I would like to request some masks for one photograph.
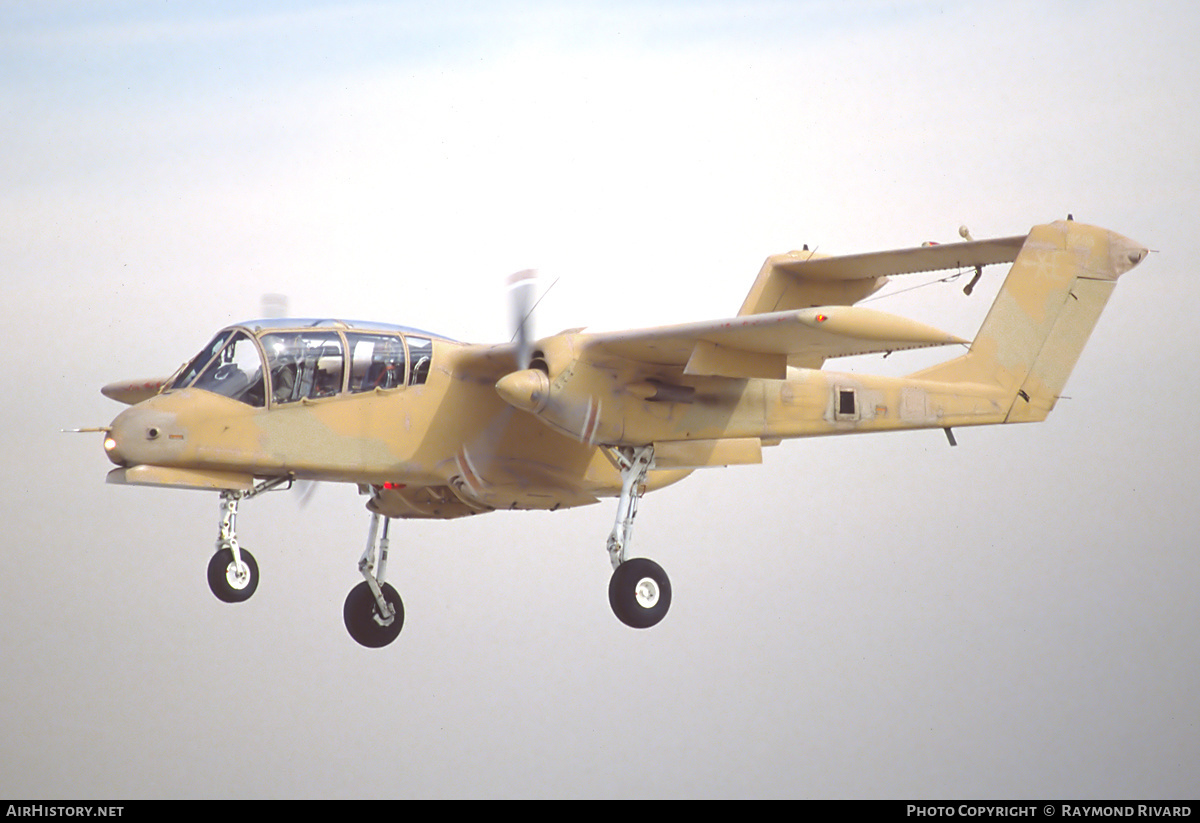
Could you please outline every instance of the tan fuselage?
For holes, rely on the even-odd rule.
[[[198,388],[169,389],[128,409],[113,421],[105,448],[120,468],[110,475],[113,481],[214,489],[247,489],[255,478],[288,477],[350,482],[372,492],[371,508],[394,517],[455,517],[498,508],[551,509],[581,505],[621,493],[616,449],[654,447],[646,491],[677,481],[694,468],[761,461],[761,448],[787,438],[1043,420],[1052,409],[1119,276],[1142,260],[1146,249],[1104,229],[1064,221],[1035,227],[1027,237],[967,246],[966,254],[1010,256],[1016,259],[969,352],[901,379],[785,366],[792,351],[805,363],[820,359],[825,334],[850,335],[849,351],[882,347],[966,342],[879,312],[786,306],[784,311],[679,327],[612,334],[566,332],[539,341],[527,368],[517,368],[512,347],[467,345],[436,339],[419,380],[369,390],[346,379],[326,395],[279,403],[273,396],[274,378],[246,402]],[[869,268],[933,260],[939,266],[961,252],[912,250],[853,262]],[[784,274],[810,267],[813,277],[839,276],[836,259],[787,261]],[[321,331],[319,368],[340,332]],[[242,330],[237,356],[252,352],[249,331]]]

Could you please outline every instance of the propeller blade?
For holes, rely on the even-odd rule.
[[[536,270],[529,269],[518,272],[507,278],[513,334],[510,339],[517,343],[517,354],[518,370],[528,369],[531,360],[533,333],[532,315],[537,274]]]
[[[306,508],[316,491],[318,486],[318,482],[311,480],[296,480],[294,487],[294,491],[297,495],[297,504],[300,509]]]
[[[263,293],[260,298],[260,314],[263,319],[273,319],[288,317],[288,299],[287,295],[276,293]]]

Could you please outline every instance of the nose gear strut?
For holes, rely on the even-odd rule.
[[[210,560],[207,573],[210,589],[219,600],[229,603],[243,602],[253,596],[259,581],[259,570],[253,555],[239,545],[236,534],[236,520],[239,502],[292,481],[290,475],[263,481],[247,491],[224,490],[220,493],[221,516],[215,553]]]

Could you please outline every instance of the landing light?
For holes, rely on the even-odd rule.
[[[103,444],[106,452],[110,452],[117,447],[116,441],[111,437],[106,437]]]

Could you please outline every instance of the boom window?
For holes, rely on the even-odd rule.
[[[835,417],[839,420],[848,420],[857,419],[858,415],[858,410],[856,392],[854,388],[838,388],[836,391],[836,412]]]

